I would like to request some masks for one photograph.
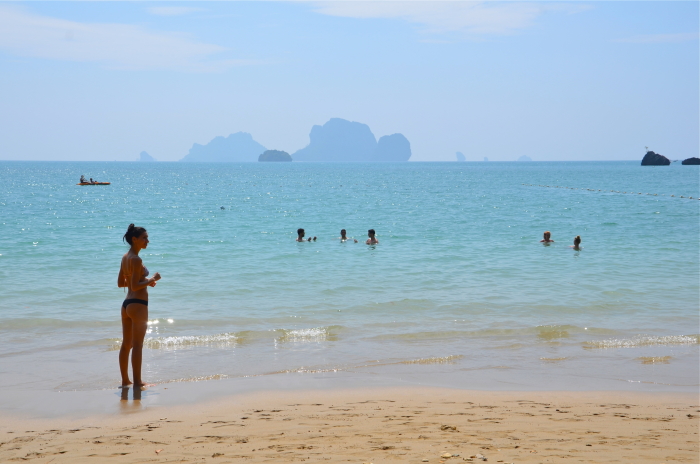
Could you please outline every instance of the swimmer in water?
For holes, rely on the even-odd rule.
[[[543,240],[539,241],[542,243],[552,243],[555,241],[550,239],[551,235],[550,231],[545,231],[543,235]]]
[[[314,243],[316,241],[317,239],[317,238],[315,235],[313,238]],[[310,239],[309,239],[310,241],[312,240]]]
[[[147,329],[148,317],[148,294],[147,287],[155,287],[157,281],[161,279],[160,274],[156,272],[152,277],[148,278],[149,273],[139,256],[140,251],[147,248],[149,241],[147,230],[130,224],[123,238],[130,246],[129,251],[122,257],[120,269],[118,276],[118,288],[128,287],[128,292],[121,308],[121,315],[123,334],[123,339],[119,354],[119,362],[123,388],[132,385],[128,372],[128,363],[130,351],[133,374],[134,386],[139,387],[150,386],[142,380],[141,374],[143,343]]]
[[[343,242],[351,240],[351,238],[348,238],[346,235],[346,231],[347,230],[343,229],[339,232],[341,233],[340,241]],[[355,239],[353,237],[352,240],[354,240],[354,244],[355,243],[359,242]]]
[[[577,251],[581,249],[580,245],[581,241],[581,237],[577,235],[574,239],[574,245],[569,247]]]
[[[368,232],[368,237],[370,237],[366,240],[366,244],[370,245],[379,244],[379,241],[376,239],[375,234],[375,230],[373,229],[369,229]]]
[[[304,238],[305,232],[303,228],[299,228],[297,231],[298,235],[298,238],[295,240],[298,242],[305,242]]]

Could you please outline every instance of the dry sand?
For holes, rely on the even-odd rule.
[[[400,463],[482,462],[481,455],[491,462],[537,463],[586,462],[652,463],[699,462],[698,434],[700,409],[697,394],[640,394],[617,392],[488,392],[408,387],[339,391],[286,391],[220,398],[211,402],[185,406],[138,409],[138,403],[125,403],[122,414],[86,418],[30,420],[0,415],[0,462],[73,463],[204,462],[307,462]]]

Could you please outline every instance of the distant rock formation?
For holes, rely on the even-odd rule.
[[[268,150],[259,155],[258,160],[260,162],[291,162],[292,158],[287,152],[275,150]]]
[[[401,134],[395,134],[381,137],[378,143],[375,137],[367,125],[338,118],[332,118],[322,126],[314,125],[309,135],[310,141],[309,145],[299,150],[292,155],[293,159],[297,161],[352,162],[389,162],[408,161],[411,155],[410,142]]]
[[[696,157],[692,157],[682,161],[681,165],[700,165],[700,158]]]
[[[462,162],[466,161],[464,154],[458,151],[455,155],[458,162]]]
[[[397,134],[388,135],[381,137],[378,142],[374,155],[374,159],[370,161],[383,162],[401,162],[408,161],[411,156],[410,142],[401,133],[395,133]]]
[[[522,162],[528,162],[532,161],[532,159],[526,155],[522,155],[524,156],[520,156],[517,161]]]
[[[266,148],[254,140],[250,133],[238,132],[225,137],[219,136],[214,138],[206,145],[194,144],[187,155],[179,161],[187,162],[253,162],[257,161],[260,154],[267,150]]]
[[[670,160],[664,156],[648,150],[641,162],[641,166],[666,166],[671,164]]]
[[[157,160],[151,156],[145,151],[143,151],[140,153],[140,157],[139,161],[144,162],[156,162]]]
[[[488,157],[484,157],[483,160],[484,162],[488,162],[489,161]]]

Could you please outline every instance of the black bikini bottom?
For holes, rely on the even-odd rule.
[[[141,304],[147,306],[148,306],[148,302],[147,300],[137,299],[125,299],[122,305],[122,308],[126,308],[129,304]]]

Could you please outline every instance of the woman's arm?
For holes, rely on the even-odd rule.
[[[128,285],[123,273],[123,270],[120,265],[120,268],[118,276],[118,280],[117,284],[119,288],[125,287],[129,286]]]

